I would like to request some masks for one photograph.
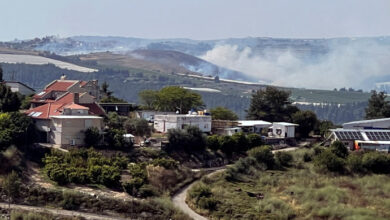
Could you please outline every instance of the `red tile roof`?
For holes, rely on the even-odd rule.
[[[101,115],[99,116],[105,115],[105,111],[98,105],[100,104],[94,103],[91,103],[87,104],[79,104],[89,108],[89,114],[94,115]]]
[[[78,104],[73,103],[69,103],[71,104],[68,104],[64,106],[63,105],[63,109],[67,108],[68,110],[68,108],[71,109],[78,109],[85,110],[89,110],[89,108]]]
[[[25,113],[29,116],[33,118],[44,119],[49,119],[50,116],[55,115],[60,115],[61,113],[61,111],[59,110],[63,104],[59,104],[50,103],[31,109],[27,110]]]
[[[70,92],[66,93],[55,100],[55,102],[62,103],[69,103],[74,101],[74,93],[68,93]]]
[[[47,87],[46,86],[45,90],[50,91],[67,91],[68,88],[76,83],[78,81],[60,81],[58,80],[54,82]]]

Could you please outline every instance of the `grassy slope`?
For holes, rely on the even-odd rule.
[[[208,181],[214,195],[221,203],[217,205],[217,210],[209,213],[214,219],[286,219],[290,218],[301,219],[390,219],[390,177],[385,175],[347,176],[334,176],[329,174],[319,173],[313,170],[312,163],[303,163],[301,158],[303,151],[294,152],[297,166],[290,168],[285,171],[255,171],[255,175],[242,176],[243,181],[235,182],[226,181],[221,174]],[[259,200],[253,197],[248,196],[247,192],[258,193],[264,193],[264,200]]]

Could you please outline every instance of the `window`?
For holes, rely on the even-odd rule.
[[[91,127],[92,127],[92,120],[88,119],[86,120],[85,121],[85,128],[87,129]]]

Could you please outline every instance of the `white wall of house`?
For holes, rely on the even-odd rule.
[[[72,116],[68,117],[64,116],[53,116],[52,118],[53,122],[50,137],[51,138],[50,142],[54,144],[67,145],[84,145],[84,131],[90,127],[97,127],[100,131],[103,126],[103,118],[95,116],[85,116],[87,117],[79,116]]]
[[[286,137],[290,138],[294,138],[295,136],[295,126],[293,125],[288,125],[276,123],[273,123],[272,129],[272,133],[274,137],[284,138]]]
[[[154,127],[156,131],[165,133],[166,132],[170,129],[183,129],[187,126],[193,126],[197,127],[203,132],[211,132],[211,116],[193,115],[155,115],[154,122]]]

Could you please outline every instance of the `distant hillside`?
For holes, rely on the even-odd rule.
[[[108,52],[100,53],[94,53],[83,55],[78,55],[79,59],[83,61],[96,62],[101,65],[114,67],[115,66],[130,68],[135,68],[164,73],[179,73],[202,74],[208,76],[218,76],[229,79],[252,80],[242,73],[224,68],[218,66],[193,56],[176,51],[158,50],[151,50],[141,49],[122,54],[116,54]]]

